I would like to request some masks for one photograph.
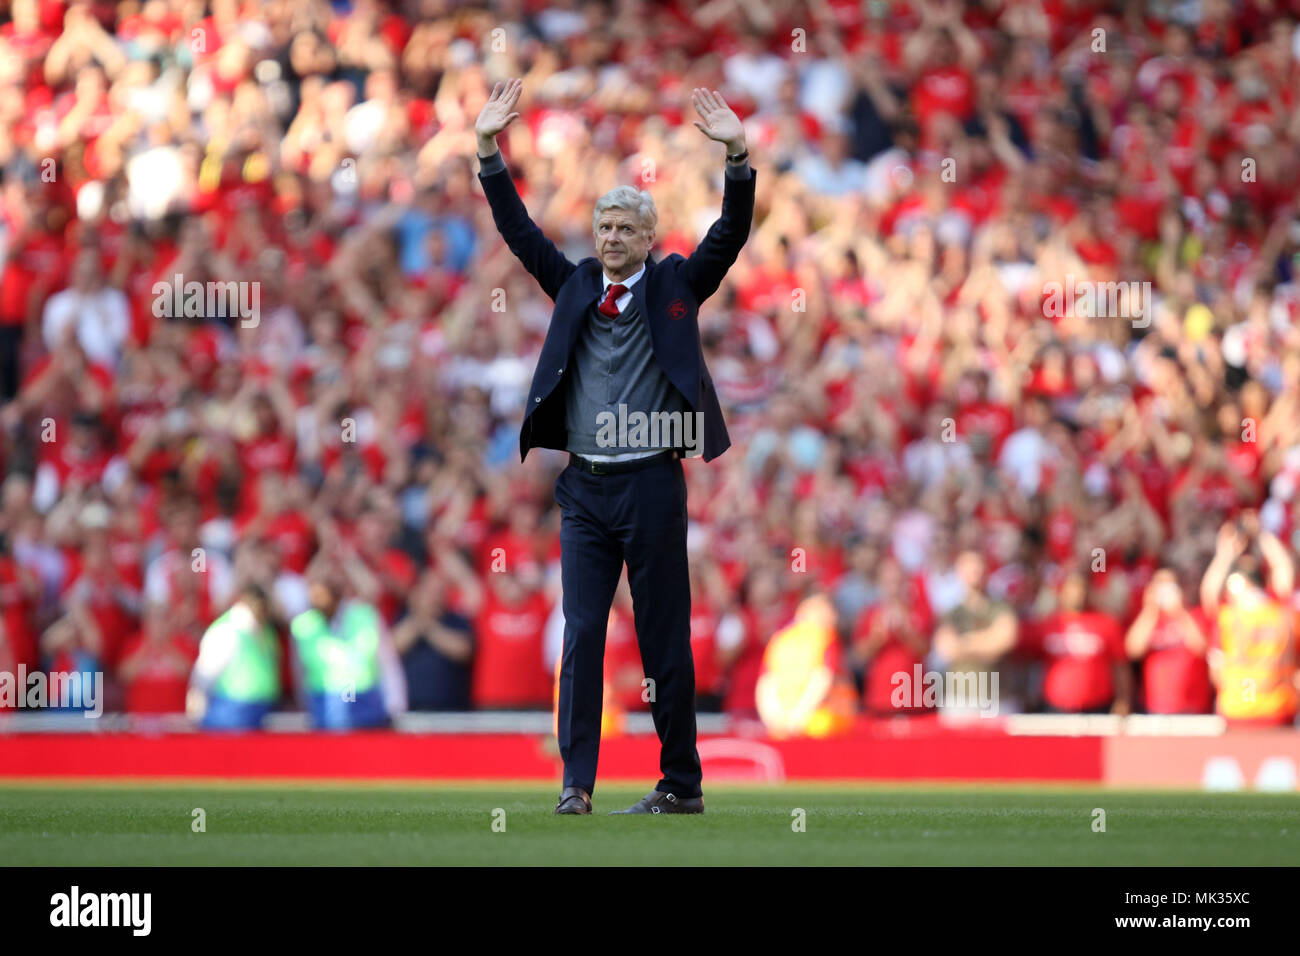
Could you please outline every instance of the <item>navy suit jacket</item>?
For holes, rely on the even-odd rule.
[[[689,258],[674,253],[661,261],[648,254],[642,278],[631,288],[635,303],[648,325],[655,360],[672,385],[682,394],[691,410],[703,414],[703,459],[708,462],[731,446],[716,392],[704,360],[697,319],[699,306],[715,292],[748,238],[751,227],[757,174],[751,167],[748,181],[726,177],[721,215]],[[566,449],[564,385],[572,352],[590,308],[602,292],[602,263],[593,255],[575,264],[569,261],[530,218],[506,168],[480,178],[498,230],[513,253],[554,302],[552,317],[530,388],[520,436],[521,461],[531,447]]]

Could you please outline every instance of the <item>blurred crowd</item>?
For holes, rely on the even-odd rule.
[[[498,78],[523,76],[522,119],[501,137],[502,153],[537,223],[574,261],[592,254],[591,207],[615,183],[636,183],[656,196],[660,254],[689,253],[720,210],[723,159],[687,116],[693,86],[720,90],[745,121],[758,190],[753,237],[701,317],[702,343],[735,445],[711,465],[688,461],[693,641],[701,707],[752,718],[770,644],[809,599],[832,637],[818,653],[849,711],[900,713],[896,675],[957,668],[1000,672],[1003,711],[1214,713],[1257,723],[1293,723],[1296,710],[1294,555],[1300,545],[1300,32],[1297,0],[1124,3],[1095,0],[709,0],[705,3],[241,0],[0,1],[0,669],[102,669],[112,710],[180,712],[194,688],[257,686],[271,708],[314,708],[313,693],[384,684],[382,711],[549,707],[559,646],[557,451],[517,458],[517,427],[551,305],[498,238],[476,178],[474,119]],[[610,612],[607,698],[621,710],[646,709],[626,584]],[[268,625],[278,674],[222,675],[220,653],[193,679],[204,632],[229,613],[223,648]],[[1048,306],[1050,283],[1150,289],[1111,308]],[[173,309],[178,281],[255,288],[256,317],[226,301]],[[381,638],[351,670],[327,649],[374,630]]]

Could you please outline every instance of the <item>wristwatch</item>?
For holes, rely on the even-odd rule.
[[[727,162],[738,164],[747,160],[749,153],[747,149],[742,152],[733,156],[733,155],[726,156]]]

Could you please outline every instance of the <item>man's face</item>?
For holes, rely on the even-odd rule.
[[[1081,575],[1071,574],[1064,582],[1061,593],[1061,602],[1063,610],[1073,612],[1082,610],[1085,603],[1087,591],[1086,582]]]
[[[1226,591],[1230,603],[1244,607],[1253,607],[1263,602],[1266,593],[1246,575],[1240,572],[1232,572],[1226,580]]]
[[[956,560],[956,571],[960,579],[970,592],[981,592],[984,581],[985,566],[983,558],[975,552],[965,552]]]
[[[1182,594],[1177,578],[1171,570],[1163,569],[1153,575],[1151,584],[1156,605],[1162,611],[1171,612],[1177,609],[1182,603]]]
[[[639,270],[644,262],[653,243],[655,234],[653,228],[645,228],[633,211],[616,208],[603,212],[597,221],[595,239],[597,255],[609,276],[615,279],[627,278]]]
[[[73,279],[74,287],[79,291],[85,292],[94,291],[98,285],[99,270],[98,256],[87,254],[79,257],[76,261]]]
[[[337,595],[329,583],[323,580],[318,579],[309,584],[308,596],[312,607],[320,611],[327,617],[333,617],[337,607]]]

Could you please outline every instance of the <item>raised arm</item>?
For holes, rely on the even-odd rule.
[[[560,289],[576,268],[542,232],[530,217],[511,180],[496,143],[496,136],[521,115],[515,110],[522,87],[522,80],[513,79],[505,83],[496,83],[475,124],[480,164],[480,181],[490,205],[496,227],[510,249],[551,299],[555,300]]]
[[[749,168],[744,128],[739,118],[717,91],[695,88],[691,99],[703,122],[696,121],[694,125],[709,138],[726,144],[727,162],[722,214],[690,257],[681,265],[682,275],[700,304],[714,293],[747,240],[752,222],[756,173]]]
[[[514,110],[522,90],[522,79],[512,79],[503,84],[499,81],[494,87],[489,99],[481,111],[476,121],[475,130],[478,142],[478,155],[481,160],[497,154],[496,136],[500,133],[519,117],[520,113]]]
[[[1221,526],[1216,542],[1216,551],[1203,576],[1200,589],[1201,603],[1207,614],[1215,614],[1218,610],[1220,595],[1232,564],[1244,549],[1245,545],[1233,521],[1228,521]]]
[[[1289,601],[1293,590],[1295,577],[1294,562],[1287,547],[1273,534],[1267,530],[1261,529],[1257,537],[1261,551],[1268,565],[1270,586],[1275,596],[1285,601]]]

